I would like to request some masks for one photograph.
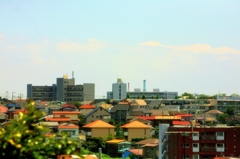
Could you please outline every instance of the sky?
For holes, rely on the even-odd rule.
[[[71,78],[73,70],[76,84],[95,83],[95,98],[106,98],[106,91],[111,91],[113,83],[117,82],[117,78],[122,78],[123,82],[130,84],[130,91],[139,88],[143,89],[143,80],[146,80],[146,87],[148,92],[158,87],[162,91],[173,91],[181,94],[185,92],[212,95],[220,92],[229,95],[233,93],[240,93],[239,87],[240,75],[240,9],[240,0],[227,0],[209,1],[179,0],[166,1],[154,0],[150,1],[138,0],[125,0],[119,1],[103,0],[99,1],[59,0],[23,0],[0,0],[0,96],[6,97],[8,91],[9,98],[22,94],[26,98],[27,90],[27,84],[40,85],[51,85],[56,83],[56,79],[66,74]]]

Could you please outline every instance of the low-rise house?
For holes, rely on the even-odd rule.
[[[59,125],[58,126],[58,134],[60,135],[55,138],[57,139],[61,139],[62,133],[67,133],[68,137],[67,135],[67,140],[76,142],[78,143],[77,147],[79,150],[80,146],[79,130],[79,126],[76,125],[71,123],[64,123]]]
[[[51,134],[56,134],[58,131],[58,127],[59,123],[57,122],[40,122],[40,125],[43,125],[49,128],[49,132],[45,132],[46,135],[46,133]]]
[[[158,144],[150,143],[143,145],[142,148],[142,159],[158,159],[158,150],[159,152],[158,148]]]
[[[111,117],[111,119],[117,122],[126,122],[127,117],[130,113],[130,106],[127,104],[118,104],[114,106],[113,106],[110,111]]]
[[[127,123],[133,122],[134,121],[138,121],[144,124],[151,126],[152,121],[140,118],[132,116],[135,117],[127,121]]]
[[[95,109],[95,106],[87,104],[84,105],[80,106],[79,107],[80,111],[84,109]]]
[[[28,111],[27,110],[19,109],[21,110],[17,110],[11,113],[10,118],[11,119],[18,119],[19,118],[19,114],[20,112],[23,113],[28,113]]]
[[[111,118],[111,116],[109,112],[103,108],[102,107],[98,107],[94,109],[84,116],[86,123],[90,123],[91,122],[99,119],[103,121],[108,122]]]
[[[106,146],[107,154],[111,156],[112,157],[120,156],[123,152],[131,148],[131,144],[130,142],[126,142],[125,140],[118,139],[114,139],[112,140],[106,141]]]
[[[54,118],[70,118],[72,123],[74,123],[78,124],[78,115],[81,113],[78,111],[54,111],[53,113],[52,111],[53,117]]]
[[[112,125],[108,123],[101,120],[96,120],[83,126],[84,129],[86,133],[86,136],[93,137],[101,137],[106,139],[109,135],[114,135],[115,133],[115,126]]]
[[[8,108],[2,105],[0,105],[0,112],[5,113],[7,113],[8,109]]]
[[[159,140],[160,139],[151,138],[149,139],[142,140],[140,141],[135,143],[137,146],[137,148],[141,148],[143,146],[147,144],[157,144],[158,146]]]
[[[121,126],[121,127],[123,130],[124,135],[128,141],[130,141],[134,138],[150,138],[151,136],[151,129],[152,127],[142,123],[138,121],[133,121],[133,122],[125,124],[126,125]]]
[[[151,116],[152,114],[153,113],[144,108],[135,108],[137,109],[133,109],[131,112],[131,116]]]
[[[132,101],[131,107],[146,108],[147,104],[143,99],[136,99]],[[133,108],[133,109],[134,109],[135,108]]]
[[[122,158],[124,159],[128,157],[132,154],[136,156],[136,158],[141,159],[142,157],[142,153],[143,153],[142,149],[128,149],[130,150],[126,150],[122,155]]]
[[[52,114],[53,111],[62,111],[62,107],[58,105],[47,105],[49,106],[45,106],[45,112],[49,114]]]
[[[5,122],[8,120],[8,115],[2,112],[0,112],[0,123]]]

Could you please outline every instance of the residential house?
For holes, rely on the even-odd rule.
[[[79,107],[80,111],[84,109],[95,109],[95,106],[87,104],[84,105],[80,106]]]
[[[45,110],[45,105],[35,105],[35,109],[38,110],[43,111],[41,112],[45,112],[46,108]],[[46,113],[47,113],[47,112],[46,111]]]
[[[151,112],[144,108],[136,108],[131,111],[131,116],[150,116],[153,114]]]
[[[5,122],[8,120],[8,115],[2,112],[0,112],[0,123]]]
[[[96,120],[94,121],[83,126],[83,127],[85,131],[87,136],[92,137],[101,137],[106,139],[110,134],[114,135],[115,133],[115,126],[112,125],[108,123],[101,120]]]
[[[134,143],[138,146],[136,147],[139,148],[147,144],[158,144],[159,143],[159,139],[154,138],[150,138],[148,139],[142,140],[138,142]]]
[[[123,129],[124,135],[128,141],[130,141],[134,138],[150,138],[151,136],[151,129],[152,127],[142,123],[138,121],[134,121],[126,124],[120,127]]]
[[[11,119],[18,119],[19,118],[19,114],[20,112],[23,113],[28,113],[28,111],[27,110],[19,109],[21,110],[17,110],[11,113],[10,118]]]
[[[142,146],[142,159],[158,159],[158,144],[154,143],[149,143]]]
[[[78,143],[77,147],[79,150],[80,146],[79,130],[79,126],[76,125],[71,123],[65,123],[58,125],[58,134],[60,135],[55,138],[57,139],[61,139],[62,133],[67,133],[68,137],[67,135],[67,140],[70,141],[74,141]]]
[[[134,107],[142,108],[146,108],[147,104],[143,99],[134,99],[132,102],[131,106]],[[134,108],[133,107],[133,109],[134,109]]]
[[[111,156],[112,157],[121,156],[122,153],[127,150],[131,148],[131,143],[129,142],[124,141],[126,140],[116,139],[112,139],[114,140],[110,140],[106,141],[106,146],[107,154]]]
[[[44,134],[56,134],[58,131],[58,127],[59,123],[57,122],[40,122],[40,125],[43,125],[49,128],[49,132],[45,132]]]
[[[133,122],[134,121],[138,121],[144,124],[151,126],[151,123],[152,121],[140,118],[133,116],[131,117],[135,117],[134,118],[127,121],[127,123]]]
[[[111,116],[109,112],[103,108],[102,107],[98,107],[94,109],[86,115],[84,116],[86,123],[90,123],[91,122],[99,119],[103,121],[108,122],[111,118]]]
[[[116,122],[126,122],[127,116],[129,115],[130,111],[130,106],[127,104],[118,104],[114,106],[113,106],[110,111],[111,116],[111,120],[112,119]]]
[[[78,115],[81,113],[78,111],[54,111],[53,112],[52,111],[53,117],[46,118],[47,121],[54,121],[58,120],[62,122],[64,121],[62,120],[66,120],[72,123],[74,123],[78,124]]]
[[[2,105],[0,105],[0,112],[5,113],[7,113],[8,109],[8,108]]]
[[[142,158],[142,153],[143,153],[142,149],[128,149],[130,150],[126,150],[122,155],[122,158],[124,159],[128,157],[132,154],[136,156],[137,157],[134,159],[138,159],[136,158],[140,159]]]
[[[53,111],[62,111],[62,107],[58,105],[48,105],[46,106],[45,107],[45,112],[49,114],[52,114]]]

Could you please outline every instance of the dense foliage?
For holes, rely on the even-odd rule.
[[[44,133],[49,131],[45,126],[39,125],[39,119],[44,116],[43,112],[36,110],[33,102],[29,102],[26,107],[26,111],[19,113],[18,119],[12,120],[4,127],[6,128],[0,127],[0,158],[4,158],[27,159],[25,158],[32,159],[46,159],[47,156],[55,156],[59,154],[69,154],[76,150],[76,144],[69,141],[67,141],[66,135],[63,135],[61,140],[54,140],[55,135],[48,137],[45,136]]]

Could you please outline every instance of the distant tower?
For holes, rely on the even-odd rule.
[[[143,80],[143,92],[146,92],[146,80]]]
[[[6,92],[6,99],[10,98],[9,97],[9,94],[7,90]]]

